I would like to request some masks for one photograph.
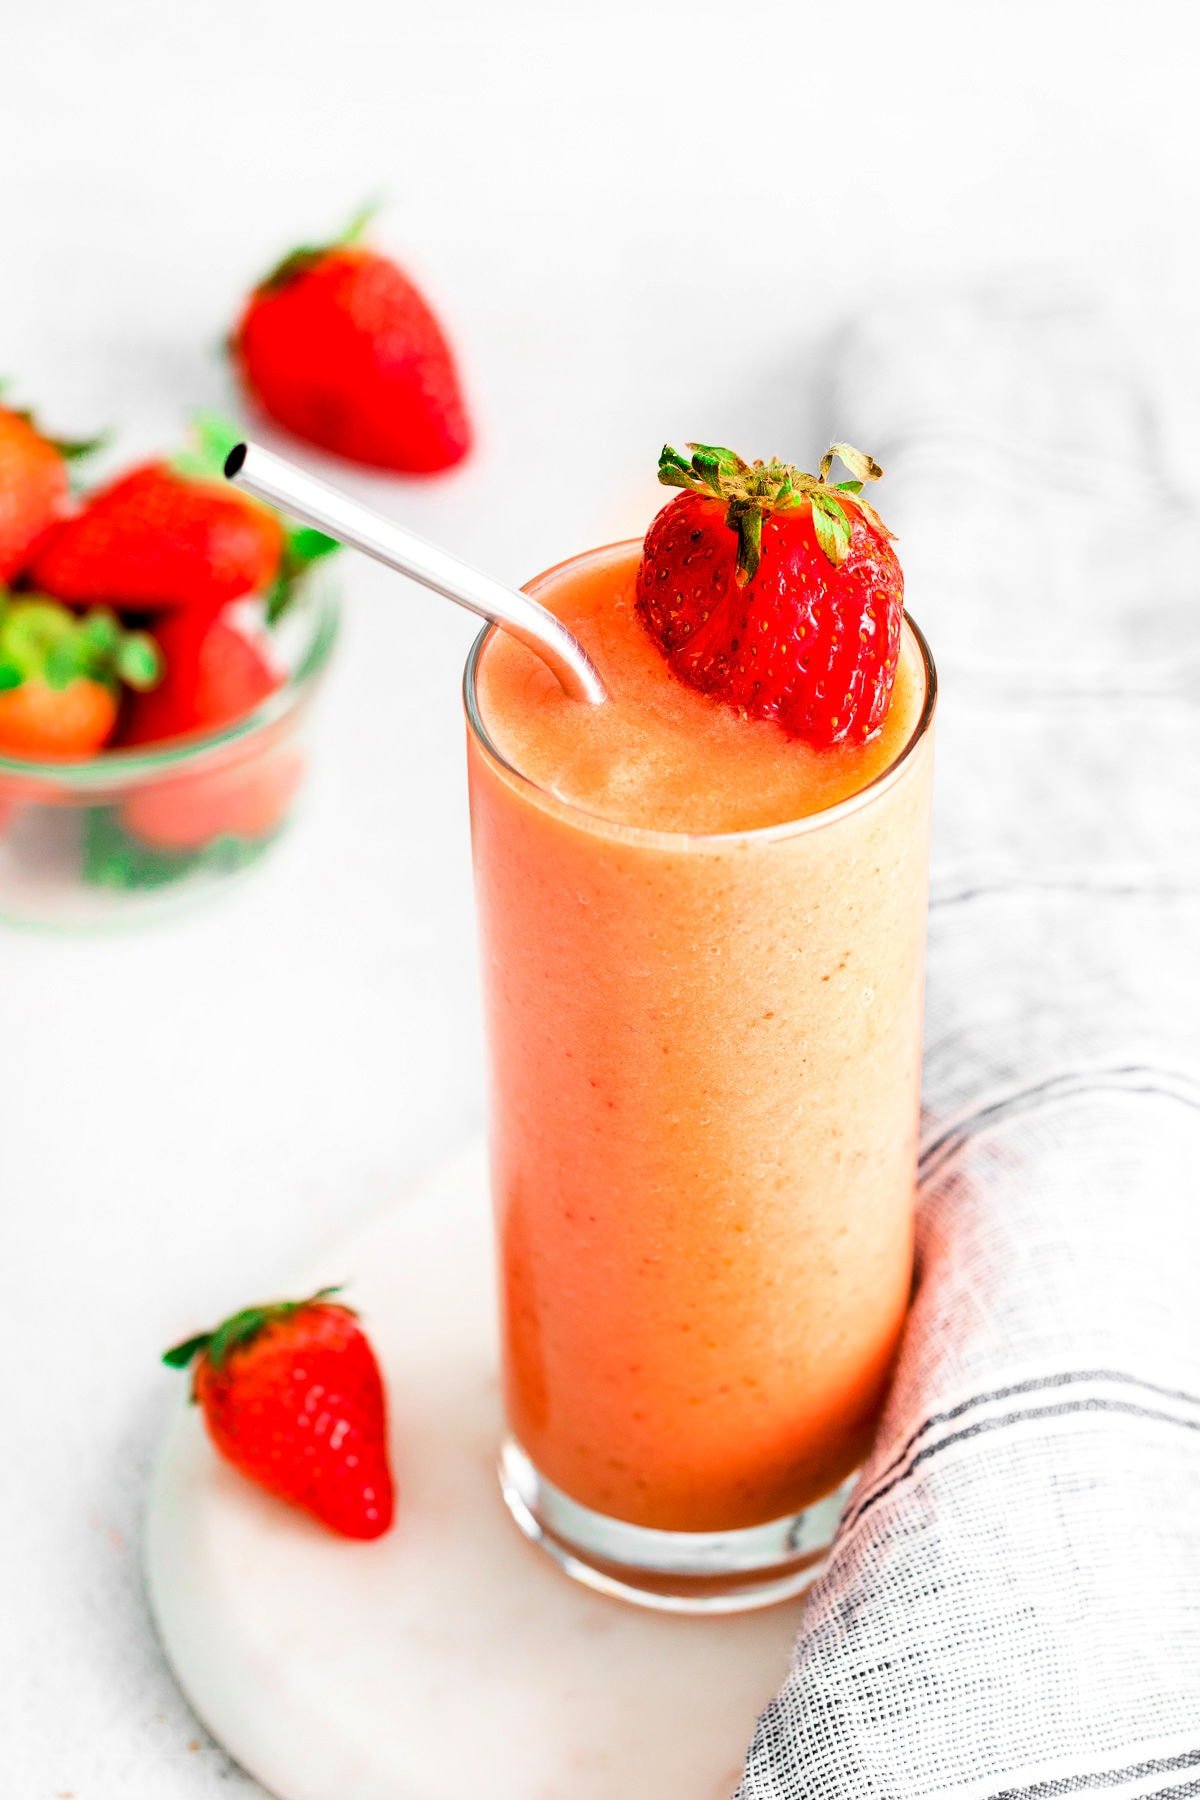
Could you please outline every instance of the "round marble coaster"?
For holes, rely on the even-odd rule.
[[[520,1534],[501,1503],[494,1466],[500,1433],[491,1237],[483,1154],[477,1149],[453,1162],[339,1242],[288,1290],[344,1281],[372,1336],[387,1379],[399,1500],[396,1528],[374,1545],[342,1542],[248,1485],[215,1458],[195,1410],[183,1404],[168,1429],[150,1495],[145,1551],[151,1604],[170,1663],[198,1714],[239,1763],[282,1800],[654,1800],[729,1800],[755,1719],[785,1675],[800,1603],[736,1617],[660,1617],[576,1586]]]

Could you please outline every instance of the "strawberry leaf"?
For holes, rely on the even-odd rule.
[[[319,560],[341,549],[340,541],[315,528],[306,526],[291,528],[288,534],[286,550],[289,561],[297,571],[304,569]]]
[[[851,534],[850,524],[842,505],[830,495],[815,491],[811,495],[813,523],[818,542],[827,559],[836,566],[844,560],[850,548]]]
[[[284,256],[256,285],[255,292],[261,294],[278,291],[317,265],[327,253],[328,245],[300,245]]]
[[[895,540],[895,534],[890,530],[870,503],[860,496],[855,499],[854,503],[857,509],[879,534],[889,540]]]
[[[181,449],[165,459],[167,467],[175,474],[188,480],[197,481],[209,481],[213,479],[211,468],[207,459],[198,451],[191,449]]]
[[[207,1351],[209,1361],[214,1369],[219,1369],[232,1351],[250,1342],[271,1322],[273,1308],[261,1305],[245,1308],[226,1319],[212,1335]]]
[[[185,1369],[193,1359],[207,1347],[211,1340],[211,1333],[201,1333],[187,1339],[164,1352],[161,1359],[164,1364],[175,1369]]]
[[[280,572],[267,595],[266,612],[267,623],[272,626],[283,617],[295,598],[299,583],[314,563],[338,551],[341,543],[312,527],[292,525],[287,532]]]
[[[248,1344],[269,1325],[289,1318],[311,1307],[324,1304],[341,1291],[341,1284],[324,1287],[302,1300],[262,1303],[243,1308],[226,1318],[213,1332],[199,1334],[182,1342],[164,1355],[163,1361],[173,1367],[182,1368],[198,1353],[204,1352],[213,1368],[218,1370],[233,1351]],[[338,1301],[339,1309],[353,1316],[357,1316],[353,1309]]]
[[[749,472],[748,467],[738,455],[724,447],[691,443],[687,446],[693,452],[692,466],[696,473],[718,496],[725,497],[724,478],[733,477]]]
[[[694,472],[691,463],[670,445],[664,444],[660,452],[658,466],[658,480],[664,485],[681,488],[691,488],[696,485]]]
[[[157,685],[162,676],[164,667],[162,654],[155,640],[148,633],[132,632],[123,635],[115,648],[113,666],[118,677],[127,685],[140,692],[148,691]]]
[[[21,686],[25,678],[21,669],[13,662],[6,660],[0,660],[0,692],[8,691]]]
[[[18,672],[22,681],[47,678],[48,659],[55,648],[62,644],[73,646],[81,643],[78,621],[70,609],[54,601],[38,598],[22,598],[7,601],[0,624],[0,658]],[[58,668],[65,678],[54,685],[65,685],[75,672],[67,668],[67,657],[77,654],[72,647],[59,661]]]
[[[191,423],[191,441],[168,459],[168,466],[177,474],[189,479],[208,482],[224,482],[224,465],[227,457],[242,435],[236,426],[215,413],[203,411],[194,414]]]
[[[87,439],[72,439],[54,438],[48,439],[64,460],[70,462],[82,460],[94,454],[108,445],[111,440],[112,434],[106,431]]]
[[[162,673],[162,655],[154,639],[144,632],[125,632],[115,613],[106,607],[94,607],[80,620],[69,619],[61,628],[50,618],[41,623],[44,644],[52,633],[58,633],[44,653],[43,668],[49,685],[60,688],[79,676],[112,686],[117,680],[142,691],[155,686]]]
[[[853,476],[864,483],[882,478],[883,469],[868,455],[845,443],[834,443],[821,459],[820,470],[822,481],[827,478],[835,458],[840,459]]]
[[[222,416],[207,410],[202,410],[193,415],[192,424],[193,431],[202,451],[210,457],[218,472],[223,473],[224,464],[230,452],[243,439],[239,428]]]
[[[111,432],[103,432],[88,439],[78,440],[57,438],[52,436],[42,428],[35,413],[29,408],[7,407],[8,411],[28,425],[65,460],[69,461],[83,458],[104,447],[111,439]],[[0,379],[0,401],[10,385],[7,377]]]
[[[736,583],[743,586],[752,580],[758,569],[761,557],[762,513],[760,507],[753,505],[744,506],[734,502],[727,511],[726,523],[738,533],[738,553],[735,574]]]
[[[689,442],[690,462],[670,445],[664,445],[659,456],[658,479],[665,486],[711,493],[726,502],[726,524],[739,534],[737,577],[740,583],[752,579],[761,555],[762,515],[811,503],[816,534],[824,554],[836,565],[842,562],[850,549],[853,523],[846,506],[856,508],[881,534],[892,536],[861,496],[864,483],[881,478],[883,470],[872,458],[844,442],[832,445],[821,460],[819,477],[776,459],[748,463],[727,447]],[[835,459],[840,458],[850,470],[850,478],[831,486],[826,482]]]
[[[373,200],[358,209],[343,229],[333,238],[321,244],[308,243],[297,246],[283,256],[255,286],[256,294],[274,291],[287,285],[315,267],[333,250],[355,246],[361,242],[380,205],[379,200]]]
[[[118,818],[118,809],[106,806],[84,807],[82,877],[89,885],[120,891],[154,890],[191,880],[196,874],[225,875],[249,866],[267,851],[281,828],[277,827],[257,838],[247,838],[225,833],[196,850],[162,851],[148,845],[126,831]]]
[[[116,652],[121,640],[121,628],[115,614],[109,608],[93,608],[81,621],[78,628],[78,635],[87,652],[102,660]]]
[[[62,691],[78,678],[89,673],[91,660],[85,643],[78,632],[60,638],[48,647],[44,658],[43,675],[47,685],[55,691]]]
[[[341,246],[360,244],[368,228],[381,209],[382,201],[378,198],[373,198],[358,208],[344,228],[332,242]]]

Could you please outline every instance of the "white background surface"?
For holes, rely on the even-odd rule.
[[[863,5],[852,11],[793,4],[421,5],[90,6],[47,3],[9,20],[5,34],[6,171],[0,183],[0,366],[65,434],[118,423],[121,456],[174,441],[190,406],[229,403],[217,345],[249,280],[291,243],[335,228],[365,195],[387,195],[378,235],[426,284],[458,341],[481,435],[471,465],[437,484],[338,475],[503,577],[517,579],[586,544],[639,529],[658,499],[651,474],[661,439],[697,437],[806,458],[822,449],[821,350],[846,314],[899,286],[966,280],[1016,266],[1058,264],[1109,290],[1114,309],[1147,338],[1196,311],[1197,140],[1187,5]],[[207,913],[102,942],[0,936],[0,1165],[4,1180],[0,1508],[0,1791],[6,1800],[153,1800],[251,1790],[195,1725],[161,1666],[141,1597],[137,1542],[145,1475],[174,1381],[155,1364],[161,1346],[245,1300],[479,1126],[482,1097],[457,684],[471,621],[347,558],[348,624],[322,718],[322,752],[308,816],[272,864]]]

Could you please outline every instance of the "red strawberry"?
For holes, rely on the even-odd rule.
[[[255,843],[267,838],[284,822],[303,779],[304,763],[296,745],[282,741],[220,769],[152,782],[134,792],[121,806],[120,821],[125,830],[153,849],[174,853],[195,853],[222,839],[234,838]]]
[[[755,717],[775,719],[789,733],[819,747],[863,742],[877,731],[887,709],[898,663],[903,612],[903,576],[886,527],[861,495],[863,484],[883,474],[876,463],[848,445],[833,445],[815,477],[776,461],[749,465],[724,448],[693,445],[690,463],[667,446],[660,457],[659,480],[687,490],[662,509],[648,531],[637,579],[638,612],[676,675],[688,684]],[[853,480],[830,486],[828,477],[835,455],[851,470]]]
[[[162,742],[192,734],[217,730],[247,715],[282,684],[282,677],[274,671],[257,645],[226,620],[181,612],[165,620],[156,633],[164,664],[164,676],[152,691],[136,696],[131,702],[121,734],[121,744],[134,745]]]
[[[102,604],[137,610],[199,609],[212,613],[230,601],[268,588],[278,574],[284,547],[283,527],[273,513],[222,485],[181,472],[164,461],[138,467],[92,495],[78,513],[52,528],[40,545],[31,564],[32,581],[41,589],[73,604]]]
[[[0,754],[42,760],[77,760],[91,756],[109,741],[117,721],[122,682],[145,688],[157,681],[161,665],[156,647],[143,633],[124,633],[113,615],[97,609],[81,620],[63,606],[36,596],[5,602],[0,612]]]
[[[438,320],[414,285],[391,260],[354,242],[366,221],[361,219],[339,242],[292,252],[253,292],[233,336],[230,349],[247,388],[267,414],[298,436],[358,463],[409,472],[432,472],[450,467],[464,457],[472,440],[454,360]]]
[[[28,413],[0,408],[0,582],[7,582],[22,570],[35,543],[66,509],[69,492],[66,459],[87,453],[94,444],[58,443],[42,435]]]
[[[217,767],[157,780],[133,791],[121,806],[121,824],[144,843],[165,851],[195,851],[224,836],[258,841],[279,827],[290,807],[304,771],[299,752],[289,739],[277,737]],[[185,612],[166,620],[157,635],[166,670],[158,688],[132,698],[120,736],[122,745],[152,744],[202,732],[213,732],[246,716],[283,683],[256,645],[221,617],[210,621]]]
[[[351,1309],[328,1301],[336,1289],[326,1288],[306,1300],[253,1306],[230,1316],[214,1332],[197,1335],[165,1353],[164,1362],[179,1369],[195,1361],[192,1399],[201,1406],[208,1431],[219,1452],[248,1478],[276,1496],[298,1506],[341,1535],[358,1539],[375,1539],[390,1529],[394,1508],[393,1484],[387,1457],[385,1396],[376,1358]]]

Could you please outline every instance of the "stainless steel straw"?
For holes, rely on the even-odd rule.
[[[587,652],[562,623],[534,599],[474,569],[440,547],[428,543],[385,516],[307,473],[304,469],[253,443],[235,445],[225,461],[225,476],[238,487],[345,544],[359,550],[508,631],[547,663],[569,696],[597,705],[606,699],[605,688]]]

